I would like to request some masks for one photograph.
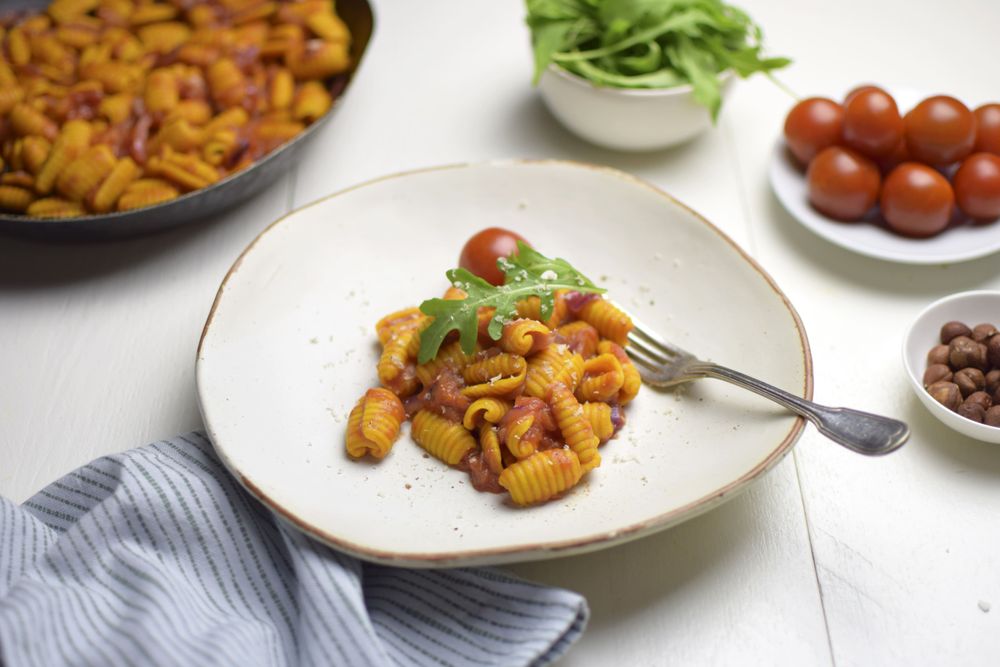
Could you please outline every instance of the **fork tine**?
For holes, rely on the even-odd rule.
[[[666,365],[665,362],[660,361],[647,355],[645,351],[630,346],[627,350],[628,355],[631,360],[638,365],[644,366],[652,370],[657,370],[661,369]]]
[[[628,338],[628,351],[631,352],[639,353],[650,359],[654,362],[661,364],[670,363],[677,357],[658,349],[654,346],[650,345],[634,335],[635,331],[629,333]]]
[[[652,386],[660,386],[670,381],[672,375],[670,370],[673,366],[658,361],[647,356],[646,353],[631,345],[626,350],[630,359],[632,360],[643,382]]]
[[[661,350],[663,354],[668,354],[674,356],[682,356],[685,354],[683,350],[657,336],[652,329],[633,318],[634,329],[630,333],[634,335],[637,340],[641,340]]]
[[[658,356],[665,356],[667,362],[671,361],[670,357],[682,357],[687,356],[686,352],[680,348],[666,341],[655,334],[653,329],[645,324],[638,318],[618,303],[612,301],[613,305],[629,315],[634,327],[629,334],[629,342],[635,346],[643,345],[646,350],[655,350]]]

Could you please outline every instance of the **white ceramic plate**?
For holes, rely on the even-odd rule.
[[[981,290],[959,293],[942,298],[926,307],[911,325],[903,344],[903,361],[911,387],[919,399],[934,416],[953,429],[966,436],[991,443],[1000,443],[1000,428],[988,426],[965,418],[945,407],[933,399],[923,386],[922,378],[926,367],[926,357],[931,348],[940,342],[940,329],[948,321],[961,321],[971,327],[984,322],[1000,324],[1000,291]]]
[[[971,260],[1000,251],[1000,224],[965,224],[951,228],[930,239],[913,239],[894,234],[885,227],[867,222],[847,223],[831,219],[814,210],[808,202],[805,174],[794,162],[785,147],[783,138],[778,138],[769,165],[769,179],[773,190],[787,211],[804,226],[830,242],[863,255],[894,262],[920,265],[953,263]],[[892,91],[900,110],[904,114],[929,94],[902,89]]]
[[[380,463],[350,461],[344,451],[345,417],[359,396],[376,382],[378,348],[373,325],[381,315],[441,293],[465,239],[483,227],[504,226],[523,234],[544,252],[570,259],[580,270],[607,286],[612,296],[682,346],[761,377],[801,396],[812,395],[811,360],[804,332],[792,307],[767,275],[718,229],[659,190],[615,170],[562,162],[496,163],[431,169],[383,178],[345,191],[290,214],[265,231],[236,262],[219,290],[198,351],[197,382],[202,415],[220,456],[246,488],[297,527],[339,549],[368,560],[417,567],[512,562],[589,551],[645,535],[687,519],[720,503],[762,475],[788,452],[803,428],[803,422],[757,396],[718,381],[702,381],[680,393],[658,393],[646,388],[628,408],[626,428],[601,450],[604,464],[562,500],[528,510],[510,507],[501,496],[473,491],[465,474],[424,455],[405,430],[390,455]]]

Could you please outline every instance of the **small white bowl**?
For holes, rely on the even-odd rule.
[[[608,148],[626,151],[650,151],[665,148],[691,139],[711,126],[711,118],[708,109],[694,101],[692,85],[653,89],[630,89],[596,85],[554,64],[543,72],[539,85],[543,99],[550,110],[568,129],[587,141]],[[722,86],[723,99],[733,80],[732,72],[728,70],[719,74]]]
[[[919,399],[935,417],[953,429],[966,436],[991,443],[1000,443],[1000,427],[992,427],[964,418],[935,401],[924,388],[922,380],[928,351],[940,342],[940,328],[949,321],[961,321],[971,326],[988,321],[1000,326],[1000,291],[970,291],[947,296],[927,306],[912,324],[903,344],[903,361],[912,387]]]

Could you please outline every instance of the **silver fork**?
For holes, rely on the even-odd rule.
[[[903,421],[843,407],[831,408],[801,398],[743,373],[714,363],[701,360],[680,348],[665,341],[633,317],[634,328],[629,334],[626,349],[631,359],[636,363],[645,384],[664,388],[706,377],[721,379],[754,392],[772,400],[813,423],[819,431],[834,441],[858,453],[874,456],[886,454],[895,450],[905,443],[909,436],[909,427]]]

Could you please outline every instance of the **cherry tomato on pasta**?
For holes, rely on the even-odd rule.
[[[889,94],[877,88],[869,87],[850,96],[844,107],[842,136],[844,144],[872,158],[879,158],[889,155],[897,146],[903,138],[903,122],[895,101]]]
[[[496,266],[497,259],[501,257],[507,257],[517,250],[517,241],[527,242],[523,237],[511,231],[497,227],[491,227],[478,232],[467,241],[460,254],[459,266],[481,277],[494,285],[503,285],[505,274]]]
[[[788,114],[784,126],[784,136],[789,149],[799,162],[806,165],[823,149],[836,144],[840,141],[843,116],[843,108],[838,103],[826,98],[810,98],[797,103]]]
[[[1000,155],[1000,104],[992,103],[980,106],[973,112],[977,122],[977,131],[974,152],[987,152]]]
[[[963,213],[976,220],[992,220],[1000,217],[1000,156],[984,152],[972,154],[963,161],[953,177],[953,184],[956,202]]]
[[[928,237],[943,231],[948,225],[953,209],[955,197],[951,186],[945,177],[931,167],[913,162],[906,162],[895,168],[886,178],[883,184],[880,201],[882,214],[889,227],[903,235],[915,237]]]
[[[807,174],[809,202],[824,215],[843,221],[855,221],[861,219],[877,200],[881,177],[878,169],[872,161],[853,150],[837,146],[833,146],[823,150],[810,163]]]
[[[942,95],[926,98],[904,116],[905,137],[910,154],[915,159],[928,164],[942,166],[950,164],[965,157],[972,152],[976,139],[976,119],[972,112],[960,101],[952,97]]]

